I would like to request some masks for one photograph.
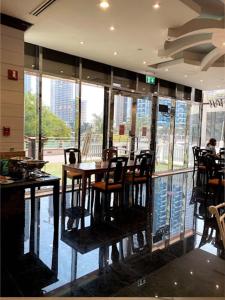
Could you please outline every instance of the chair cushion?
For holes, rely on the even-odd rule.
[[[70,171],[67,172],[67,176],[68,178],[72,178],[81,179],[82,177],[83,176],[79,173],[74,172]]]
[[[207,182],[211,185],[220,185],[220,181],[224,187],[225,185],[225,179],[224,179],[221,181],[220,179],[216,178],[212,179],[211,179]]]
[[[137,183],[145,183],[147,179],[147,177],[145,176],[138,176],[134,177],[134,182]],[[133,176],[132,174],[128,174],[125,179],[126,182],[131,183],[133,182]]]
[[[92,187],[95,189],[98,189],[104,191],[106,191],[106,183],[104,182],[97,182],[93,184],[92,183]],[[110,184],[109,186],[108,184],[107,190],[109,191],[118,190],[122,189],[122,184]]]

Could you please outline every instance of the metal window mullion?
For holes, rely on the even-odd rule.
[[[184,167],[186,168],[188,167],[189,159],[189,149],[190,135],[190,131],[191,123],[190,125],[191,117],[190,119],[191,113],[191,106],[188,102],[187,104],[187,108],[186,123],[185,137],[184,154]]]
[[[171,99],[171,106],[170,123],[170,129],[169,146],[168,163],[168,168],[169,170],[173,170],[174,149],[175,133],[175,119],[176,107],[176,103],[175,99]]]
[[[82,60],[80,57],[79,66],[79,91],[78,102],[79,100],[78,108],[79,112],[78,113],[78,149],[81,150],[80,147],[81,149],[81,105],[82,89]]]
[[[43,51],[42,47],[39,47],[39,74],[40,74],[39,78],[39,82],[38,99],[38,159],[41,160],[43,159],[43,154],[42,135],[42,81],[43,63]]]

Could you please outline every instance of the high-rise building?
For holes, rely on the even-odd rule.
[[[51,80],[51,95],[50,106],[50,110],[61,119],[64,120],[68,127],[69,127],[74,130],[75,118],[75,86],[73,83],[63,80],[57,79],[55,80]]]

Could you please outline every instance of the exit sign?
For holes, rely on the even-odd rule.
[[[154,76],[150,76],[146,75],[146,83],[150,84],[155,85],[156,79]]]

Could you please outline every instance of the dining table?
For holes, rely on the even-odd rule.
[[[81,183],[81,192],[82,190],[81,199],[81,220],[85,219],[84,218],[85,208],[85,203],[87,187],[87,182],[88,178],[92,175],[104,174],[107,171],[109,163],[108,161],[102,161],[98,162],[84,162],[73,164],[64,164],[62,167],[62,205],[65,209],[66,197],[67,177],[67,173],[70,172],[78,173],[82,176]],[[134,160],[129,160],[127,164],[127,169],[132,169],[134,166]]]

